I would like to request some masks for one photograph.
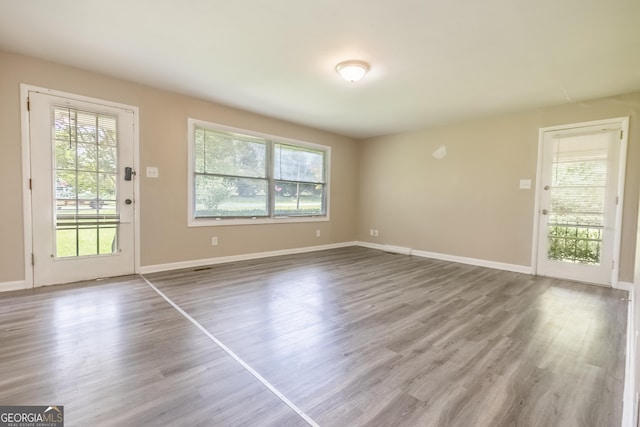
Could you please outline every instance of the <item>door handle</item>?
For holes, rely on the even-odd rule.
[[[125,167],[125,171],[124,180],[127,181],[131,181],[133,175],[136,175],[136,172],[131,169],[133,168],[129,167]]]
[[[548,215],[548,210],[546,209],[542,209],[541,213],[544,215]]]

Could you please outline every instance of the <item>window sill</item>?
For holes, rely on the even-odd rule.
[[[285,217],[271,218],[266,218],[262,217],[252,218],[221,218],[217,219],[213,218],[190,218],[188,222],[188,227],[200,227],[221,226],[244,225],[276,224],[291,223],[324,222],[329,221],[329,215],[324,216]]]

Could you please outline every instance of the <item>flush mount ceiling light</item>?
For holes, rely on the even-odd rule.
[[[350,60],[339,63],[336,67],[336,71],[347,81],[353,83],[358,81],[363,78],[365,74],[369,71],[370,67],[368,63],[358,60]]]

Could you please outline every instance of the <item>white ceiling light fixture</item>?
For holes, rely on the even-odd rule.
[[[363,78],[365,74],[369,71],[370,67],[368,63],[358,60],[350,60],[339,63],[336,67],[336,71],[340,74],[342,78],[349,82],[353,83],[358,81]]]

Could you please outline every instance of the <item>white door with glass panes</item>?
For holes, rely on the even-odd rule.
[[[40,286],[130,274],[135,271],[134,242],[134,143],[134,111],[32,91],[29,95],[29,122],[30,142],[33,255],[34,286]]]
[[[545,131],[542,135],[542,160],[539,200],[540,204],[538,230],[537,274],[541,275],[600,284],[611,284],[614,261],[614,244],[616,240],[616,218],[619,207],[619,170],[621,159],[621,123],[614,122]]]

